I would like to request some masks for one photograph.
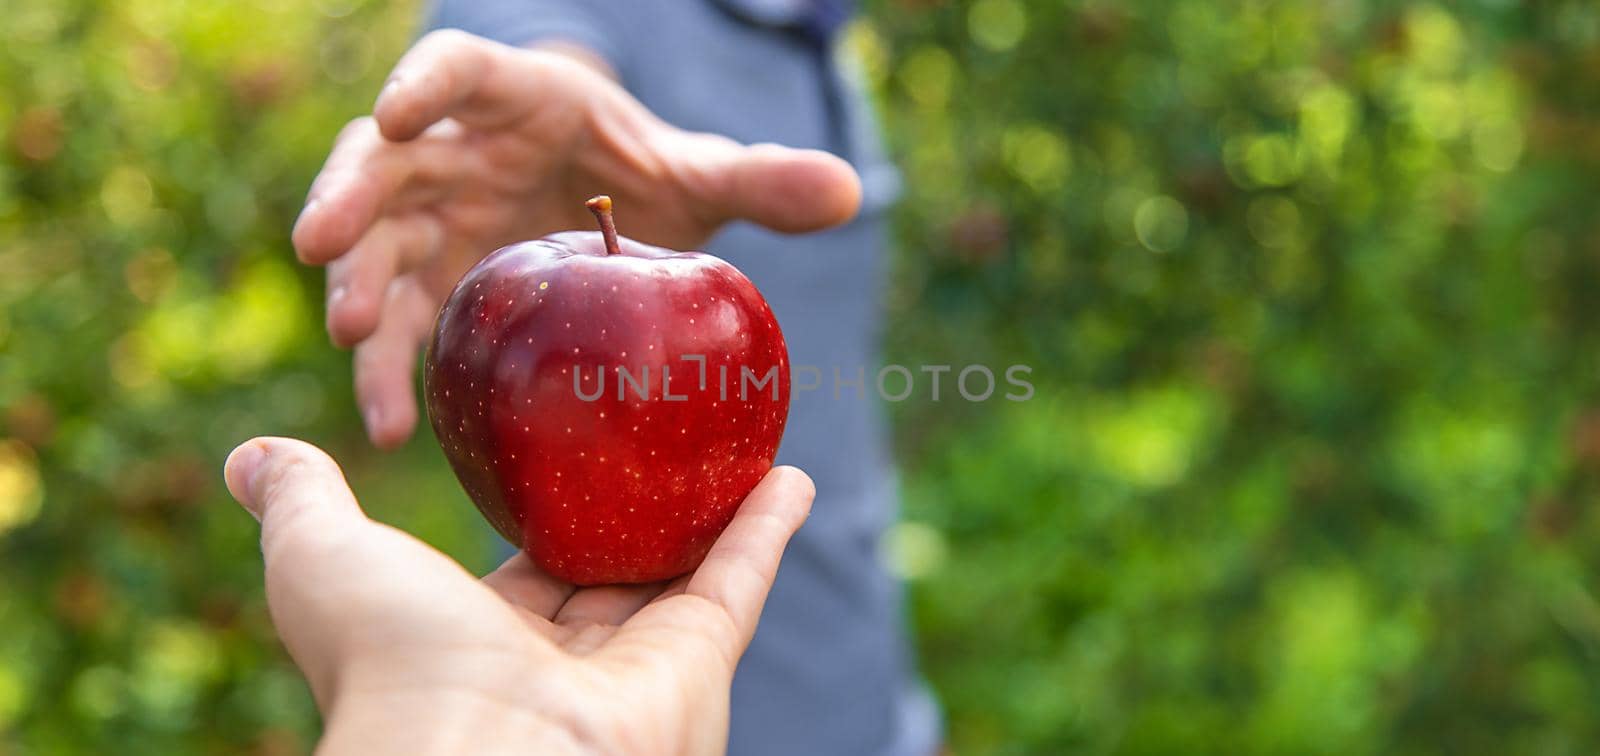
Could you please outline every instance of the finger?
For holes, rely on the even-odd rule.
[[[379,448],[392,448],[404,442],[412,433],[418,417],[413,379],[422,340],[430,327],[436,309],[413,277],[403,276],[390,284],[378,326],[371,336],[356,346],[354,357],[354,382],[357,399],[370,440]]]
[[[658,655],[665,645],[678,660],[689,666],[721,664],[730,675],[754,632],[764,601],[773,581],[782,551],[809,511],[815,488],[807,476],[794,468],[782,467],[773,469],[744,501],[732,522],[715,544],[700,567],[689,576],[672,581],[660,595],[623,624],[607,642],[607,648],[625,663],[634,663],[640,656]]]
[[[352,208],[380,205],[381,198],[375,196],[386,186],[397,185],[408,171],[397,151],[390,149],[379,133],[372,117],[354,119],[342,129],[323,167],[314,180],[307,196],[307,202],[295,224],[291,236],[298,258],[306,264],[323,264],[345,252],[368,226],[373,218],[352,214]]]
[[[550,576],[538,568],[526,554],[519,552],[481,580],[501,595],[508,601],[546,619],[552,618],[573,593],[575,586]]]
[[[397,275],[431,258],[438,248],[442,237],[441,228],[432,217],[422,213],[412,213],[402,216],[386,216],[373,225],[349,252],[328,265],[326,327],[333,342],[342,347],[348,347],[372,335],[378,326],[388,286]]]
[[[651,604],[659,603],[676,596],[684,594],[691,578],[692,574],[679,577],[670,581],[662,591],[651,600]]]
[[[324,627],[327,616],[325,597],[338,591],[329,591],[329,583],[351,575],[348,552],[368,534],[373,524],[363,515],[336,463],[318,448],[294,439],[263,437],[250,440],[236,448],[225,462],[224,475],[229,491],[240,504],[261,522],[261,542],[269,604],[280,635],[306,676],[319,702],[327,703],[332,685],[335,630]]]
[[[293,228],[292,241],[300,260],[308,264],[324,264],[348,252],[388,208],[410,208],[423,204],[420,199],[405,200],[409,196],[436,197],[448,192],[477,163],[463,158],[458,147],[461,132],[456,124],[441,124],[424,139],[398,145],[383,138],[372,118],[359,118],[343,129],[328,159],[308,193],[307,203]]]
[[[561,608],[554,620],[556,624],[570,627],[588,624],[620,625],[663,591],[665,581],[641,585],[610,585],[582,589],[573,594]]]
[[[548,67],[560,64],[553,56],[535,56],[459,30],[446,29],[429,33],[400,59],[373,107],[382,135],[397,142],[414,139],[430,126],[448,116],[474,126],[497,127],[524,115],[539,102],[537,94]]]
[[[769,145],[742,146],[717,138],[690,134],[690,138],[705,140],[706,149],[680,150],[666,154],[690,155],[695,162],[688,174],[689,183],[700,188],[695,194],[715,226],[734,219],[751,221],[780,232],[793,233],[815,231],[843,224],[855,216],[861,203],[861,183],[851,164],[826,152]]]
[[[224,474],[230,492],[241,505],[261,522],[263,555],[270,571],[276,561],[283,561],[299,572],[315,573],[324,567],[336,567],[342,560],[337,544],[370,524],[357,503],[336,463],[318,448],[295,439],[264,437],[245,442],[234,450],[225,463]]]
[[[267,598],[275,628],[326,712],[343,678],[361,668],[405,675],[394,667],[394,654],[405,649],[436,650],[444,637],[463,647],[504,642],[507,628],[520,629],[523,618],[448,557],[399,530],[372,522],[364,516],[336,463],[317,447],[291,439],[258,437],[233,451],[224,468],[228,487],[243,506],[261,519]],[[535,642],[517,646],[517,654],[541,653],[550,646]]]
[[[741,653],[754,633],[764,602],[774,580],[782,554],[790,538],[808,516],[815,491],[812,481],[806,474],[793,467],[778,467],[773,469],[745,499],[729,526],[717,540],[701,565],[692,575],[685,589],[686,594],[702,598],[723,609],[731,619],[737,638],[736,654]]]

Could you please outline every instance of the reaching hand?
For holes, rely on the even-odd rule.
[[[261,523],[267,595],[274,625],[309,682],[327,723],[321,749],[333,753],[720,753],[726,743],[732,673],[752,634],[786,542],[807,516],[814,491],[807,476],[793,468],[774,468],[747,499],[697,571],[666,584],[575,589],[540,572],[520,555],[479,581],[454,561],[402,531],[366,519],[333,460],[311,445],[288,439],[262,438],[242,444],[228,459],[225,472],[229,490]]]
[[[418,350],[446,294],[470,265],[499,246],[589,224],[582,198],[606,192],[627,208],[627,228],[640,241],[683,249],[696,247],[729,220],[745,219],[785,232],[811,231],[843,223],[855,213],[861,196],[858,178],[846,162],[822,152],[767,145],[744,146],[716,135],[685,132],[665,124],[603,73],[572,54],[509,47],[456,31],[439,31],[424,37],[397,65],[375,104],[373,117],[357,119],[343,130],[313,187],[292,235],[299,258],[308,264],[328,265],[327,328],[336,344],[355,347],[355,385],[369,437],[379,446],[395,446],[409,437],[418,419],[412,381]]]

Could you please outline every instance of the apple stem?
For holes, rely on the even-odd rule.
[[[594,215],[599,223],[608,255],[616,255],[621,253],[612,212],[613,203],[610,197],[606,195],[598,195],[588,200],[585,205]]]

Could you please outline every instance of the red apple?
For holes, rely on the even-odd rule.
[[[589,200],[602,232],[567,232],[502,248],[464,275],[440,312],[424,368],[428,414],[447,457],[472,500],[498,532],[525,551],[542,570],[579,585],[650,582],[678,576],[696,568],[744,498],[772,466],[787,418],[790,378],[786,344],[770,307],[751,282],[729,263],[708,254],[658,248],[616,236],[609,197]]]

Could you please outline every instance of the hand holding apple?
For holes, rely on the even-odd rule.
[[[713,553],[693,574],[666,585],[579,588],[542,573],[520,554],[480,582],[454,561],[404,532],[366,519],[333,460],[311,445],[289,439],[257,438],[230,454],[225,471],[228,489],[260,521],[267,596],[273,624],[309,683],[326,722],[318,753],[721,753],[726,744],[730,686],[735,664],[750,641],[787,540],[805,518],[813,494],[809,478],[793,468],[774,468],[744,502]]]

